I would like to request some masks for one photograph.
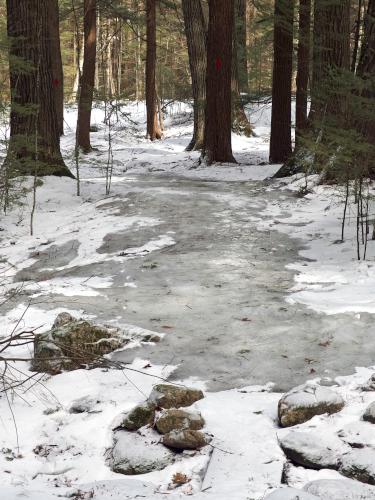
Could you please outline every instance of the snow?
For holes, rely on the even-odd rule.
[[[281,394],[271,392],[272,385],[241,388],[218,392],[206,392],[205,398],[193,406],[205,419],[207,432],[213,435],[212,454],[208,464],[207,455],[185,457],[161,471],[132,478],[111,472],[105,460],[106,450],[111,446],[116,418],[147,398],[155,384],[168,377],[176,367],[151,365],[147,359],[136,359],[123,370],[81,370],[31,379],[8,400],[3,394],[0,399],[0,499],[50,500],[76,494],[80,499],[119,500],[138,498],[180,499],[191,493],[198,500],[261,500],[280,487],[285,458],[278,441],[287,432],[277,427],[277,406]],[[0,222],[5,236],[0,243],[1,294],[5,297],[19,289],[25,294],[23,303],[6,310],[0,319],[0,337],[25,328],[49,329],[57,315],[63,311],[86,317],[79,302],[65,306],[64,297],[97,297],[112,286],[112,276],[55,277],[53,272],[115,260],[124,273],[123,289],[138,286],[126,272],[126,261],[176,245],[174,235],[158,229],[162,222],[156,212],[151,218],[120,213],[111,206],[118,196],[123,196],[135,173],[181,176],[199,180],[260,181],[274,174],[279,166],[261,164],[267,160],[270,106],[258,107],[252,115],[257,138],[234,137],[234,152],[239,161],[237,166],[219,165],[208,167],[198,164],[198,153],[184,153],[191,134],[191,109],[185,104],[175,104],[167,121],[166,139],[152,145],[144,138],[144,104],[131,102],[125,107],[136,123],[135,130],[128,124],[113,124],[114,173],[111,195],[104,196],[104,166],[107,154],[102,109],[94,109],[93,119],[99,126],[99,133],[91,135],[97,152],[82,160],[82,197],[75,196],[76,186],[72,180],[48,178],[37,191],[37,207],[34,223],[34,236],[30,236],[29,220],[32,197],[30,192],[24,205],[15,208]],[[348,226],[346,242],[339,244],[342,203],[333,187],[312,186],[313,192],[303,198],[284,197],[265,207],[258,228],[280,231],[299,239],[305,244],[300,254],[305,260],[289,265],[296,273],[296,283],[287,300],[327,314],[375,312],[375,290],[374,244],[369,242],[369,260],[358,263],[355,259],[354,224]],[[354,439],[373,447],[373,436],[361,418],[367,406],[375,401],[375,392],[362,392],[360,388],[374,372],[375,368],[358,368],[354,374],[337,378],[331,390],[346,402],[344,410],[332,416],[322,415],[297,427],[299,432],[320,434],[322,441],[337,440],[331,436],[342,435],[344,442]],[[317,472],[293,467],[289,475],[290,486],[297,490],[300,499],[357,500],[354,491],[364,491],[370,500],[373,489],[344,479],[337,472],[325,470]],[[108,233],[137,231],[140,227],[152,228],[152,236],[142,245],[124,243],[121,252],[106,253],[104,243]],[[66,158],[72,158],[76,110],[72,108],[66,112],[67,131],[62,144]],[[113,325],[122,327],[134,340],[125,348],[133,348],[147,334],[164,335],[133,325],[123,324],[114,316]],[[43,281],[26,281],[27,270],[36,262],[29,252],[44,256]],[[92,410],[81,414],[70,413],[71,404],[82,398],[91,400]],[[270,190],[290,188],[297,192],[305,180],[295,179],[291,186],[276,182],[269,186]],[[192,481],[180,488],[172,486],[175,473],[185,473]],[[229,193],[226,202],[234,207],[245,209],[246,200]],[[269,497],[274,500],[295,499],[295,490],[286,490]],[[30,348],[21,345],[8,354],[30,358]],[[70,259],[63,261],[55,249],[63,245],[70,247]],[[205,381],[193,378],[179,382],[205,390]],[[50,294],[50,309],[38,307],[39,294]],[[33,376],[26,361],[16,363],[16,369],[28,376]],[[219,268],[228,257],[220,255],[213,264]],[[309,481],[315,481],[305,488],[311,494],[303,496],[302,489]]]

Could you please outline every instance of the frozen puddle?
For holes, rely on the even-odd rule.
[[[180,380],[193,378],[206,381],[208,389],[214,391],[273,382],[278,390],[285,390],[311,377],[350,374],[356,366],[371,366],[375,344],[372,315],[338,314],[326,315],[306,308],[303,304],[287,302],[288,292],[294,285],[292,270],[285,267],[292,262],[305,263],[298,255],[302,243],[276,230],[257,231],[261,217],[267,223],[266,215],[260,215],[267,203],[279,204],[292,195],[273,191],[258,182],[228,183],[149,176],[133,176],[115,179],[113,197],[96,204],[95,210],[104,215],[98,224],[94,212],[83,226],[84,236],[80,238],[79,223],[73,220],[70,232],[45,247],[40,254],[34,253],[15,277],[17,282],[27,281],[23,295],[7,302],[3,307],[2,315],[30,300],[39,308],[48,311],[57,307],[78,310],[102,322],[133,325],[166,334],[163,341],[156,345],[145,345],[115,355],[123,361],[132,362],[135,358],[148,359],[155,365],[179,365],[171,377]],[[90,208],[87,203],[82,210],[82,218]]]

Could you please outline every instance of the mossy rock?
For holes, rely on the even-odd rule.
[[[129,431],[136,431],[141,428],[147,425],[153,425],[155,413],[155,405],[149,402],[138,405],[125,415],[125,417],[120,427],[121,427]]]
[[[157,416],[155,424],[157,431],[161,434],[166,434],[174,430],[182,430],[186,429],[193,430],[199,430],[203,428],[205,424],[204,420],[200,413],[196,412],[189,412],[185,410],[177,409],[168,409],[163,411]]]
[[[187,407],[204,398],[203,392],[200,390],[178,386],[165,384],[159,384],[154,387],[149,397],[149,401],[164,409]]]

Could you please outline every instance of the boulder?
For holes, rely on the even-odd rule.
[[[191,430],[176,430],[164,435],[161,442],[167,447],[176,450],[194,450],[202,448],[208,444],[210,440],[206,435],[199,431]]]
[[[358,481],[372,485],[375,485],[375,449],[371,448],[364,448],[360,449],[352,449],[352,451],[344,456],[341,463],[340,472],[345,476]]]
[[[282,427],[288,427],[303,423],[318,415],[327,414],[332,414],[341,411],[345,404],[341,396],[328,387],[316,386],[307,384],[294,388],[283,396],[279,402],[278,409],[279,422]]]
[[[373,500],[375,497],[375,488],[367,485],[365,485],[353,480],[342,478],[344,479],[329,479],[312,481],[304,486],[304,491],[316,496],[320,499],[325,500]]]
[[[155,411],[155,405],[149,402],[146,402],[138,405],[126,414],[124,419],[120,426],[124,428],[129,431],[136,431],[143,427],[147,425],[153,425],[154,421]]]
[[[342,454],[350,451],[350,447],[347,445],[336,436],[325,435],[318,432],[306,432],[290,431],[287,435],[280,439],[280,446],[289,460],[296,464],[304,467],[318,470],[323,469],[338,469],[340,464],[340,458]]]
[[[311,494],[298,489],[286,487],[286,488],[279,489],[266,496],[264,500],[321,500],[320,497]]]
[[[90,396],[86,396],[73,401],[69,409],[69,412],[73,414],[77,414],[84,413],[92,411],[95,405],[98,401],[89,397]]]
[[[165,409],[184,407],[188,407],[205,396],[201,390],[166,384],[159,384],[154,387],[149,397],[149,401],[155,404],[159,407]]]
[[[32,365],[32,371],[43,372],[53,374],[59,373],[63,370],[73,370],[89,365],[93,365],[98,358],[115,350],[123,346],[128,341],[121,333],[119,329],[110,327],[96,325],[86,320],[73,318],[69,313],[64,312],[58,315],[50,331],[36,336],[34,342],[34,355]]]
[[[375,372],[369,379],[362,387],[362,390],[365,391],[375,391]]]
[[[107,462],[112,471],[126,475],[136,475],[143,474],[155,471],[160,471],[175,461],[175,453],[160,444],[158,435],[151,430],[150,433],[143,435],[135,432],[117,431],[114,437],[114,445],[107,453]]]
[[[363,415],[363,420],[372,424],[375,424],[375,401],[371,404],[370,404]]]
[[[368,422],[362,421],[354,421],[347,425],[342,428],[337,434],[340,438],[354,448],[362,448],[368,446],[375,446],[375,430],[373,424]]]
[[[203,428],[205,424],[204,420],[199,412],[190,412],[185,410],[177,409],[166,409],[159,413],[156,418],[155,425],[158,432],[162,434],[166,434],[174,430],[182,430],[186,429],[193,430],[199,430]]]

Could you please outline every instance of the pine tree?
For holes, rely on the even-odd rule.
[[[7,0],[7,27],[9,43],[9,53],[11,100],[10,127],[10,139],[4,167],[9,175],[42,175],[73,176],[64,163],[60,150],[60,137],[57,117],[55,96],[53,85],[52,60],[53,55],[49,39],[50,35],[49,30],[49,0],[30,0],[23,2],[16,0]]]
[[[147,134],[151,141],[162,138],[162,133],[160,129],[157,116],[156,72],[156,0],[146,0],[146,7],[147,39],[146,70],[146,96],[147,118]]]
[[[293,30],[294,8],[294,0],[276,0],[275,5],[274,32],[274,61],[272,95],[272,113],[271,126],[270,159],[270,163],[283,163],[287,161],[291,155],[292,151],[291,132],[291,108],[292,86],[293,54]]]
[[[208,37],[206,94],[207,98],[206,113],[205,136],[203,156],[208,164],[216,162],[235,162],[232,152],[231,139],[232,108],[231,101],[231,85],[233,42],[234,8],[234,0],[209,0],[209,18]]]
[[[77,126],[77,146],[85,153],[91,152],[90,133],[90,129],[91,113],[95,80],[96,44],[96,0],[84,0],[84,54],[82,74],[80,78],[79,93],[78,115]]]
[[[201,0],[182,0],[182,4],[189,57],[190,68],[192,81],[192,90],[194,102],[194,128],[193,137],[187,148],[188,151],[202,149],[204,140],[205,109],[206,93],[207,48],[205,20]]]

